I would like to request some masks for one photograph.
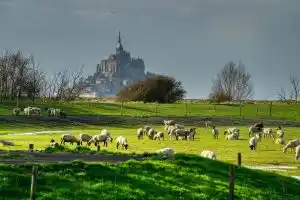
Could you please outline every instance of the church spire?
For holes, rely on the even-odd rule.
[[[118,43],[121,44],[121,34],[119,30],[118,41]]]
[[[118,54],[122,52],[123,50],[123,48],[121,40],[121,32],[119,31],[118,39],[117,50],[116,48],[117,54]]]

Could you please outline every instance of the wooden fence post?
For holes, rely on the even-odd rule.
[[[234,165],[229,165],[229,200],[234,200],[234,192],[235,176],[235,172]]]
[[[185,104],[185,111],[186,115],[185,113],[186,117],[188,114],[187,101]]]
[[[33,152],[34,148],[34,144],[29,144],[29,151],[32,152]]]
[[[35,200],[36,198],[36,182],[37,170],[38,168],[34,166],[32,168],[32,177],[31,181],[30,196],[30,200]]]
[[[272,101],[270,104],[269,112],[269,116],[272,116]]]
[[[123,102],[122,100],[121,107],[121,117],[123,114]]]
[[[238,156],[238,165],[241,166],[241,153],[239,151]]]

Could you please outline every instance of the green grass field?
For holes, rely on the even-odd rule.
[[[107,200],[114,199],[120,200],[127,199],[151,199],[155,200],[164,199],[195,199],[226,200],[228,197],[228,165],[224,163],[208,160],[197,156],[183,155],[177,155],[175,160],[171,161],[150,160],[144,161],[128,161],[124,163],[116,165],[112,164],[85,164],[80,162],[76,162],[60,164],[39,165],[39,174],[37,180],[37,199],[42,200],[67,200],[74,199],[78,200],[99,199]],[[278,200],[284,199],[289,200],[299,199],[300,191],[300,182],[293,179],[259,171],[255,171],[244,168],[236,168],[236,176],[235,191],[236,199],[251,200],[263,200],[267,199]],[[31,165],[9,166],[0,165],[0,199],[11,200],[22,200],[29,199],[29,192],[31,176]]]
[[[42,107],[43,111],[42,115],[46,115],[45,108],[54,107],[63,109],[70,115],[117,115],[140,116],[221,116],[234,117],[257,118],[266,118],[288,120],[300,120],[300,104],[284,104],[276,103],[272,104],[271,115],[270,114],[270,103],[265,104],[261,103],[257,104],[246,104],[241,108],[241,114],[239,105],[232,105],[228,104],[224,105],[216,105],[200,103],[187,103],[165,104],[154,104],[132,103],[123,103],[123,107],[121,103],[103,103],[77,101],[79,102],[73,102],[57,104],[46,104],[37,102],[34,106]],[[12,109],[16,106],[16,102],[4,102],[0,104],[0,115],[12,115]],[[20,103],[20,107],[33,106],[31,102],[27,100],[22,100]]]
[[[287,152],[285,155],[282,151],[282,146],[274,143],[273,139],[262,139],[262,143],[259,143],[257,151],[251,152],[248,146],[248,142],[247,127],[239,127],[241,130],[241,140],[235,141],[228,141],[224,139],[223,131],[225,127],[220,127],[220,138],[217,140],[212,139],[212,135],[211,132],[203,128],[198,128],[195,141],[176,141],[169,139],[167,135],[164,141],[154,141],[147,138],[139,141],[136,137],[136,128],[127,128],[105,127],[110,131],[114,138],[120,135],[126,136],[130,144],[129,151],[120,150],[118,151],[132,153],[154,152],[162,148],[168,147],[173,148],[175,152],[182,153],[195,154],[199,155],[201,151],[206,149],[215,151],[217,154],[217,159],[226,162],[237,164],[237,153],[242,152],[242,164],[253,166],[276,165],[299,166],[299,162],[294,161],[294,152]],[[60,136],[64,133],[46,133],[48,134],[30,135],[4,135],[0,136],[1,139],[14,141],[19,146],[11,147],[10,150],[27,150],[30,143],[34,144],[36,149],[44,149],[51,139],[55,139],[56,141],[60,141]],[[86,133],[95,134],[99,133],[99,128],[94,126],[84,127],[79,127],[76,129],[66,129],[71,131],[66,133],[77,135],[81,133]],[[299,138],[300,130],[296,128],[285,128],[287,141],[292,139]],[[108,147],[101,147],[101,149],[113,152],[117,152],[115,141],[113,141],[113,144],[109,144]],[[300,169],[294,170],[293,169],[286,172],[277,172],[286,175],[296,175],[300,176]],[[157,131],[163,131],[163,126],[157,126]],[[91,150],[96,150],[96,146],[91,146]],[[27,132],[19,129],[14,132]],[[73,149],[76,145],[72,146],[66,145]],[[7,146],[1,149],[8,150]]]

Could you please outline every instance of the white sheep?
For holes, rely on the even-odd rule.
[[[226,135],[226,139],[229,140],[236,140],[236,135],[232,133],[233,134]]]
[[[80,134],[79,135],[79,142],[81,146],[82,144],[82,142],[86,142],[86,146],[87,144],[90,140],[91,140],[93,136],[88,134],[82,133]]]
[[[229,135],[232,134],[234,135],[235,139],[237,139],[238,141],[240,133],[240,129],[239,129],[235,127],[231,127],[233,128],[228,128],[224,131],[224,135],[229,134]]]
[[[138,130],[137,128],[137,136],[138,140],[143,139],[143,128],[139,128]]]
[[[19,116],[21,111],[21,109],[19,108],[14,108],[13,111],[13,115],[15,116]]]
[[[154,135],[157,133],[155,129],[153,128],[149,129],[149,130],[147,134],[150,140],[153,140]]]
[[[250,138],[249,141],[249,146],[251,150],[256,150],[257,145],[260,139],[260,135],[258,134],[256,134],[256,135]]]
[[[249,138],[252,134],[252,136],[257,133],[261,134],[262,130],[260,127],[250,126],[248,132],[249,130]]]
[[[299,144],[300,146],[300,139],[296,139],[289,141],[285,147],[283,149],[284,154],[287,150],[289,147],[291,150],[295,149]]]
[[[117,146],[116,146],[118,150],[119,145],[122,145],[123,150],[125,148],[127,151],[129,144],[128,146],[128,142],[127,139],[123,136],[118,136],[116,140]]]
[[[201,156],[204,157],[211,159],[216,160],[216,153],[212,151],[206,150],[205,150],[201,152]]]
[[[189,131],[188,130],[180,129],[175,129],[174,132],[175,132],[176,140],[180,139],[178,138],[180,137],[186,139],[188,134],[189,134]]]
[[[161,140],[161,139],[164,140],[164,133],[162,132],[158,132],[154,135],[153,139],[156,140],[156,139]]]
[[[174,159],[174,153],[175,153],[173,149],[169,148],[162,148],[164,149],[157,150],[156,153],[163,155],[165,155],[170,159]]]
[[[263,136],[264,138],[269,137],[275,138],[275,136],[273,130],[270,128],[264,128],[262,129],[263,131]]]
[[[284,138],[277,138],[275,141],[276,144],[279,144],[284,145],[285,143],[285,142]]]
[[[112,142],[112,139],[110,135],[104,134],[100,134],[98,135],[94,135],[92,138],[87,144],[89,147],[93,142],[95,146],[98,146],[100,142],[102,142],[105,144],[103,145],[107,147],[108,141]]]
[[[66,142],[71,144],[72,145],[74,144],[72,143],[77,143],[77,145],[80,145],[79,140],[74,136],[69,134],[65,134],[61,136],[61,144],[64,144],[64,146]]]
[[[217,127],[215,126],[213,126],[212,132],[214,139],[218,139],[219,131]]]
[[[277,130],[277,132],[276,132],[279,138],[284,138],[284,131],[280,129],[281,130]]]
[[[150,126],[144,126],[143,131],[144,135],[147,135],[149,131],[152,127]]]
[[[300,156],[300,145],[298,145],[295,150],[295,160],[298,160]]]
[[[5,146],[15,146],[15,145],[12,141],[0,140],[0,143],[4,144],[2,145]]]
[[[174,137],[176,137],[175,132],[175,130],[179,129],[178,128],[174,126],[169,126],[167,131],[170,138],[171,139]]]
[[[163,120],[164,125],[169,125],[167,126],[174,125],[176,124],[174,120]]]

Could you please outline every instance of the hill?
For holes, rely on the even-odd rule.
[[[120,164],[86,164],[81,162],[77,162],[57,164],[39,165],[39,173],[37,181],[37,199],[42,200],[54,199],[59,200],[75,199],[79,200],[96,199],[183,199],[228,199],[228,164],[199,157],[190,155],[178,154],[175,160],[171,161],[155,160],[135,161],[131,160]],[[251,199],[260,200],[270,199],[277,200],[281,199],[292,200],[300,198],[300,182],[295,179],[285,177],[269,173],[238,167],[236,170],[236,179],[235,192],[237,199],[249,200]],[[3,165],[0,166],[0,176],[3,181],[0,182],[0,199],[11,200],[24,200],[29,198],[29,192],[31,176],[31,164],[26,165],[13,166]]]

